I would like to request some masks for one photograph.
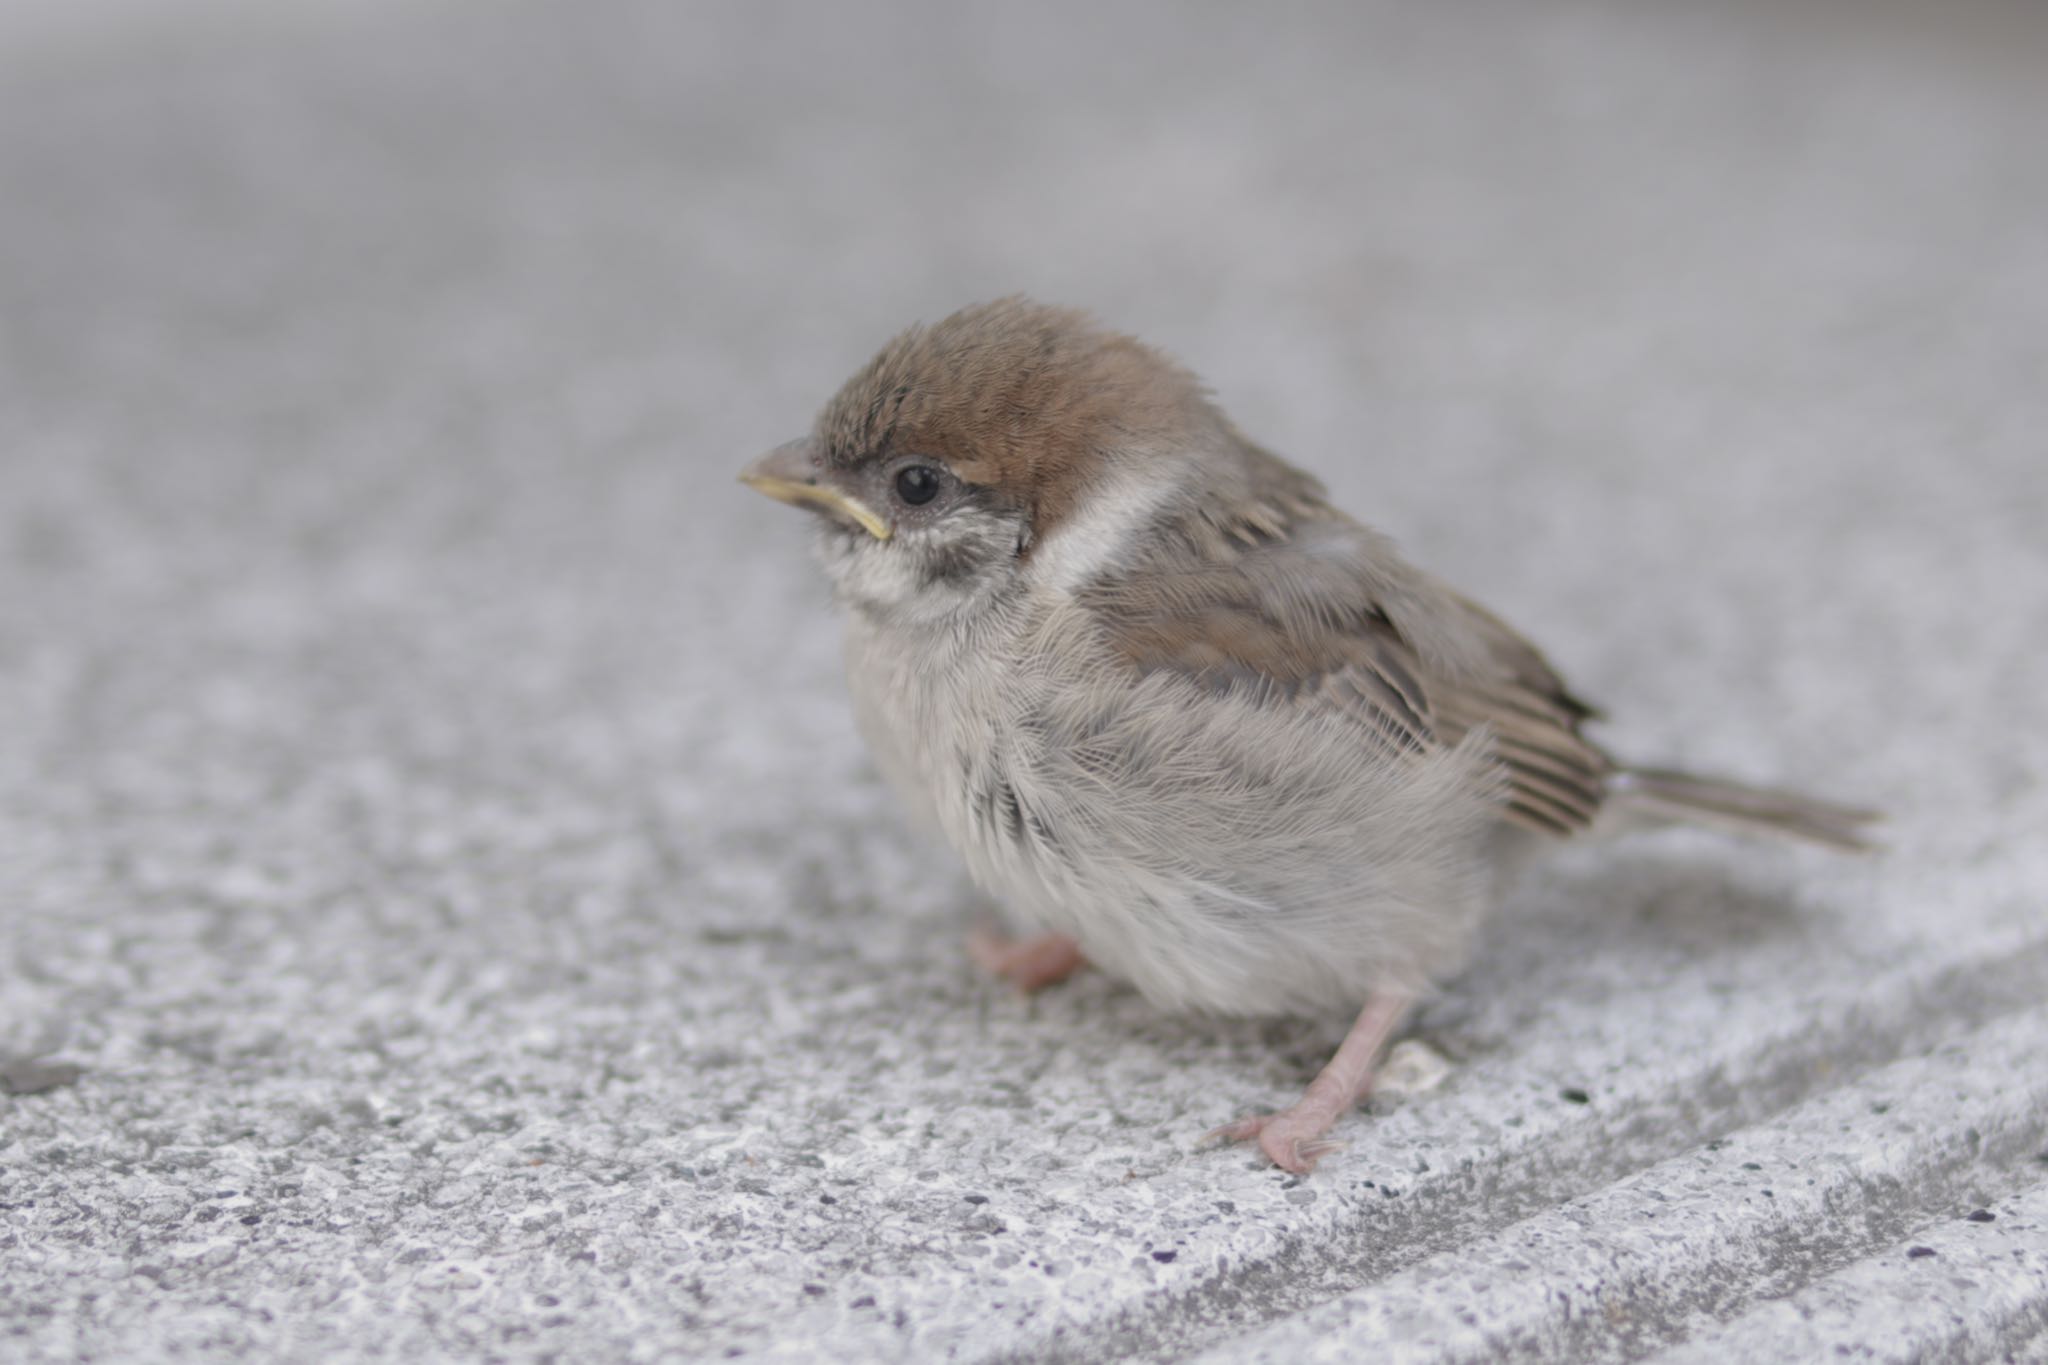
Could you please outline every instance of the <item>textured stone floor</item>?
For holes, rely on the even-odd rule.
[[[634,3],[270,7],[124,2],[0,10],[0,1358],[11,1360],[1473,1360],[2048,1359],[2048,81],[2048,11],[2036,6],[1538,4],[848,8]],[[1545,644],[1626,754],[1799,783],[1889,808],[1889,851],[1863,861],[1680,834],[1570,853],[1528,881],[1413,1034],[1442,1083],[1377,1098],[1341,1126],[1350,1149],[1302,1181],[1196,1137],[1241,1110],[1286,1103],[1342,1032],[1342,1019],[1220,1024],[1165,1017],[1100,978],[1021,1002],[975,978],[956,942],[977,904],[949,858],[903,828],[850,730],[829,609],[797,520],[732,483],[742,460],[791,434],[894,327],[1018,288],[1078,305],[1168,346],[1209,377],[1244,426]]]

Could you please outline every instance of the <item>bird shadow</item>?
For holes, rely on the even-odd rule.
[[[1697,972],[1725,976],[1749,954],[1811,932],[1789,864],[1773,853],[1737,863],[1718,850],[1633,850],[1618,854],[1610,849],[1562,860],[1528,875],[1481,930],[1470,962],[1421,1005],[1400,1036],[1422,1036],[1457,1061],[1467,1059],[1537,1023],[1559,998],[1601,998]],[[1101,980],[1080,989],[1063,987],[1051,1013],[1075,1015],[1077,1025],[1112,1015],[1127,1038],[1165,1054],[1244,1064],[1303,1080],[1319,1071],[1351,1021],[1334,1015],[1275,1019],[1204,1018],[1151,1012],[1128,987]]]
[[[1807,934],[1812,918],[1803,912],[1794,853],[1762,846],[1745,858],[1719,842],[1694,846],[1681,833],[1668,846],[1571,848],[1525,874],[1478,932],[1470,961],[1423,1004],[1402,1032],[1436,1043],[1455,1060],[1489,1050],[1493,1042],[1535,1022],[1559,998],[1593,998],[1703,970],[1722,974],[1760,946]],[[919,898],[950,903],[945,914],[928,904],[901,923],[902,906],[881,905],[844,872],[875,852],[871,832],[848,831],[787,876],[788,903],[776,918],[815,954],[856,953],[878,970],[902,973],[923,990],[1009,1018],[1013,1026],[1112,1033],[1156,1052],[1163,1062],[1198,1060],[1303,1078],[1316,1074],[1351,1021],[1331,1014],[1260,1020],[1171,1014],[1153,1009],[1131,988],[1091,970],[1018,1006],[1014,992],[974,968],[962,946],[971,926],[997,917],[994,903],[957,875]]]
[[[1725,974],[1774,945],[1807,938],[1815,921],[1785,850],[1765,849],[1749,859],[1735,859],[1720,849],[1581,850],[1526,877],[1482,930],[1470,962],[1417,1014],[1416,1029],[1454,1035],[1479,1012],[1522,1020],[1533,1018],[1559,997],[1601,997],[1696,973]]]

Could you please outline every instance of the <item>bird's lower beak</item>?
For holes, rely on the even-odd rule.
[[[781,445],[748,465],[739,475],[740,481],[767,496],[792,505],[809,505],[850,519],[881,541],[890,539],[893,529],[875,511],[851,495],[822,481],[820,467],[814,456],[815,446],[808,439]]]

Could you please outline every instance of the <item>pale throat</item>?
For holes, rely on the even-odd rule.
[[[885,627],[947,627],[989,606],[1013,580],[1008,561],[1017,534],[1013,526],[990,518],[950,528],[954,543],[919,544],[919,537],[930,532],[904,534],[887,543],[821,538],[819,552],[840,603]],[[951,573],[934,572],[934,560],[948,555],[963,556],[962,569]]]

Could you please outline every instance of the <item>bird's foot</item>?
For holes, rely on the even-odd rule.
[[[1320,1158],[1344,1146],[1326,1136],[1337,1120],[1370,1091],[1378,1060],[1392,1034],[1412,1005],[1413,997],[1404,993],[1383,993],[1368,1001],[1337,1051],[1297,1103],[1281,1113],[1246,1117],[1212,1131],[1209,1136],[1237,1140],[1256,1139],[1261,1150],[1282,1169],[1301,1176],[1312,1170]]]
[[[1086,961],[1074,939],[1065,935],[1047,934],[1024,939],[1013,939],[985,927],[969,934],[966,946],[970,958],[985,971],[1010,983],[1022,992],[1032,993],[1062,981],[1084,965]]]
[[[1301,1112],[1300,1107],[1274,1114],[1247,1116],[1213,1130],[1205,1137],[1235,1141],[1256,1140],[1260,1148],[1276,1165],[1294,1174],[1304,1175],[1312,1171],[1320,1159],[1343,1149],[1347,1144],[1326,1135],[1336,1116]]]

